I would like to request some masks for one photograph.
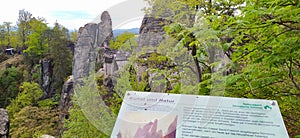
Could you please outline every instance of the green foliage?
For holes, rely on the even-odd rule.
[[[89,77],[85,79],[82,86],[76,86],[74,90],[74,94],[72,98],[74,105],[71,109],[69,118],[64,125],[66,129],[64,132],[63,137],[107,137],[111,132],[117,116],[112,112],[102,99],[99,93],[99,91],[96,83],[97,79],[96,80],[96,75],[93,71]]]
[[[299,105],[300,79],[300,47],[299,43],[300,13],[298,1],[280,0],[265,0],[261,1],[251,0],[246,1],[238,0],[229,1],[219,0],[214,1],[192,0],[188,1],[182,0],[179,1],[193,7],[198,7],[197,19],[192,28],[189,24],[170,19],[173,23],[165,28],[166,33],[170,36],[178,40],[176,48],[186,47],[190,50],[195,60],[199,65],[200,73],[199,94],[210,95],[222,95],[234,97],[269,99],[278,100],[287,129],[291,137],[299,135],[299,119],[296,119],[300,113]],[[223,67],[227,67],[216,72],[215,71],[218,67],[219,63],[224,61],[212,57],[220,54],[215,48],[223,48],[227,57],[231,62]],[[177,4],[161,4],[167,1],[153,0],[147,0],[153,5],[160,7],[167,7],[171,8]],[[157,8],[158,12],[162,13],[168,8]],[[223,75],[229,73],[228,77]],[[185,89],[190,89],[190,86]]]
[[[127,90],[130,91],[130,90],[134,90],[133,87],[134,86],[135,86],[136,81],[135,77],[131,76],[131,74],[128,70],[124,69],[124,71],[120,73],[119,77],[117,78],[117,82],[114,88],[114,91],[119,95],[122,97],[124,97]],[[124,67],[129,69],[130,66],[129,66]],[[131,71],[133,71],[132,69]]]
[[[24,81],[28,81],[26,82],[30,81],[29,76],[29,74],[27,70],[23,70],[23,75]]]
[[[169,93],[180,94],[181,90],[181,83],[177,83],[172,90],[169,91]]]
[[[0,46],[16,46],[15,40],[16,36],[16,33],[12,30],[15,29],[15,27],[10,25],[13,23],[9,22],[3,22],[3,25],[0,25]]]
[[[27,81],[35,82],[36,83],[40,83],[41,81],[41,74],[42,76],[41,69],[41,64],[34,64],[31,69],[30,74],[30,75],[26,73],[28,72],[24,71],[25,74],[24,75],[28,75]],[[25,76],[23,77],[27,78]],[[27,60],[26,58],[25,60]]]
[[[36,131],[32,137],[35,138],[41,138],[43,134],[39,131],[37,133]]]
[[[58,124],[59,118],[59,113],[57,109],[47,108],[42,108],[31,106],[27,106],[23,108],[20,111],[15,114],[13,119],[11,119],[10,128],[10,133],[11,137],[26,138],[31,138],[38,135],[39,134],[48,134],[54,136],[58,136],[59,132],[59,128]]]
[[[139,91],[161,91],[171,93],[176,93],[197,94],[198,90],[198,85],[194,82],[197,78],[196,79],[194,68],[193,57],[189,53],[185,47],[176,46],[172,47],[172,45],[176,45],[177,41],[171,38],[162,42],[158,47],[151,47],[143,48],[140,53],[136,53],[130,58],[128,63],[124,70],[119,72],[119,77],[115,86],[114,89],[121,97],[125,94],[125,92],[130,90]],[[147,53],[146,51],[156,51],[151,53]],[[190,89],[185,89],[188,87],[193,87]]]
[[[23,10],[19,10],[19,15],[17,23],[18,31],[17,30],[19,38],[21,42],[22,47],[26,47],[26,46],[25,42],[26,43],[28,39],[28,37],[30,34],[30,27],[29,23],[32,18],[33,18],[31,13],[27,11],[26,12],[23,8]]]
[[[84,113],[83,113],[78,105],[74,105],[69,111],[70,115],[70,117],[67,121],[66,119],[64,126],[67,129],[65,130],[62,136],[64,138],[68,138],[72,137],[76,138],[89,137],[101,137],[105,138],[106,136],[107,138],[110,137],[104,134],[98,129],[86,118]]]
[[[129,90],[138,91],[148,91],[150,90],[148,81],[148,77],[147,72],[142,73],[141,76],[137,76],[137,74],[138,68],[135,68],[129,64],[127,64],[123,72],[120,71],[119,74],[120,75],[118,79],[117,80],[116,87],[115,85],[114,89],[121,98],[125,96],[126,91],[131,91]]]
[[[171,0],[147,0],[152,8],[146,10],[149,16],[161,17],[174,23],[165,27],[165,33],[174,40],[168,39],[155,48],[156,52],[142,58],[137,53],[125,68],[119,75],[116,85],[113,90],[104,86],[104,77],[93,74],[85,81],[83,86],[77,87],[73,98],[74,106],[70,111],[70,117],[65,124],[66,130],[63,137],[108,137],[118,113],[124,95],[127,90],[150,91],[149,80],[153,81],[151,89],[162,84],[166,84],[166,92],[237,97],[249,98],[270,99],[278,101],[285,124],[291,137],[299,137],[300,131],[300,99],[300,46],[299,42],[300,18],[299,2],[295,0],[249,0],[245,1],[239,0],[226,1],[222,0],[209,1],[203,0],[181,0],[177,1]],[[37,72],[25,71],[21,72],[14,67],[3,71],[0,81],[1,104],[6,106],[9,99],[12,103],[7,107],[11,120],[11,131],[12,137],[30,137],[45,133],[54,135],[58,134],[56,124],[58,111],[53,108],[58,104],[51,99],[38,100],[44,94],[36,83],[24,82],[20,88],[20,92],[16,98],[19,86],[22,81],[37,81],[40,77]],[[7,45],[15,47],[19,45],[26,47],[26,61],[33,69],[40,59],[47,58],[52,59],[54,66],[54,86],[59,92],[66,77],[71,74],[72,54],[66,46],[71,38],[74,42],[77,38],[77,32],[72,32],[72,39],[68,34],[68,30],[58,24],[51,30],[42,18],[35,19],[28,11],[20,10],[17,25],[18,30],[14,31],[14,26],[7,22],[0,25],[0,46]],[[125,32],[110,43],[110,48],[125,51],[131,51],[137,44],[134,33]],[[224,61],[214,57],[222,55],[220,51],[216,50],[221,48],[226,52],[226,58],[230,59],[230,63],[219,69],[219,64]],[[166,10],[174,17],[163,17]],[[194,20],[195,14],[197,15],[196,23],[190,24]],[[147,67],[146,71],[140,68],[142,66]],[[196,14],[195,11],[194,7],[198,7]],[[3,57],[2,61],[7,58]]]
[[[38,84],[36,83],[23,82],[21,86],[20,87],[20,92],[17,97],[17,98],[12,100],[10,105],[7,108],[9,115],[9,116],[12,120],[14,118],[14,114],[18,113],[23,108],[27,106],[32,106],[37,105],[38,99],[42,97],[43,96],[43,92],[40,88]]]
[[[46,39],[45,33],[48,28],[46,23],[45,23],[44,19],[40,19],[38,20],[34,18],[30,20],[29,25],[31,27],[30,30],[31,34],[28,36],[28,40],[25,44],[28,46],[26,50],[23,51],[30,59],[34,60],[34,64],[35,63],[43,56],[46,51],[47,53],[47,48],[48,46],[46,42],[47,42],[47,37]]]
[[[38,102],[38,106],[44,108],[50,108],[54,107],[58,105],[58,102],[54,101],[52,100],[54,99],[52,99],[48,98],[50,99],[46,99],[39,101]]]
[[[231,46],[235,52],[231,55],[233,63],[243,66],[243,68],[237,68],[237,74],[228,76],[229,83],[227,89],[228,89],[227,96],[232,96],[252,98],[274,99],[278,101],[290,136],[294,136],[300,133],[299,120],[293,118],[300,115],[300,110],[297,105],[293,103],[299,102],[300,87],[299,64],[300,60],[299,29],[300,25],[299,23],[300,19],[298,15],[300,13],[298,5],[291,1],[275,1],[267,0],[262,2],[248,1],[246,5],[241,12],[241,16],[231,17],[222,23],[226,25],[222,29],[230,30],[230,35],[233,39]],[[238,20],[239,24],[236,23]]]
[[[8,105],[9,105],[11,99],[13,99],[17,96],[19,89],[18,89],[20,85],[21,84],[23,79],[23,75],[21,71],[17,68],[14,67],[10,68],[5,69],[0,78],[0,96],[1,94],[0,101],[0,107],[5,107]]]
[[[140,77],[139,75],[138,77],[138,75],[134,68],[131,66],[129,70],[130,74],[129,81],[133,90],[138,91],[150,91],[149,84],[149,77],[147,72],[143,72]],[[138,67],[137,70],[139,69]]]
[[[71,32],[71,40],[72,42],[76,42],[77,41],[78,33],[78,32],[75,28],[75,30]]]
[[[122,97],[116,93],[110,88],[107,88],[104,84],[104,76],[103,74],[101,75],[96,77],[97,85],[100,96],[101,95],[103,102],[104,100],[105,105],[109,107],[109,108],[114,114],[118,114],[119,110],[121,106],[122,101]]]
[[[166,68],[170,66],[174,66],[172,65],[172,61],[165,55],[161,55],[157,53],[154,52],[149,55],[147,55],[146,53],[145,58],[138,58],[136,62],[143,66],[147,66],[149,68],[162,68],[160,69]],[[140,56],[143,57],[143,55]]]
[[[136,47],[137,45],[137,43],[136,38],[134,33],[128,32],[124,32],[124,33],[120,35],[117,37],[116,37],[115,41],[111,41],[110,44],[110,48],[117,50],[116,49],[127,51],[130,51]]]
[[[7,107],[11,123],[11,137],[37,137],[44,133],[52,135],[58,136],[59,132],[58,131],[60,126],[57,125],[59,120],[57,107],[62,85],[66,77],[70,75],[72,70],[72,55],[71,51],[68,47],[71,39],[69,35],[68,30],[59,24],[55,24],[54,29],[49,28],[44,18],[34,17],[28,11],[20,10],[18,20],[16,26],[12,26],[10,22],[3,22],[0,26],[0,45],[4,50],[6,47],[14,47],[17,52],[24,52],[23,56],[18,55],[6,61],[16,67],[9,68],[0,71],[0,107]],[[49,71],[53,71],[53,78],[51,78],[52,89],[57,91],[56,95],[50,99],[46,99],[40,100],[43,95],[43,92],[37,83],[40,83],[41,76],[39,62],[45,59],[53,60],[53,65]],[[10,56],[2,55],[1,53],[0,62],[7,60]],[[19,58],[23,59],[27,66],[24,65],[23,61],[15,63],[14,59],[20,59]],[[74,42],[78,32],[74,31],[72,35]]]
[[[20,40],[19,40],[17,31],[11,31],[9,38],[10,36],[9,41],[10,39],[10,46],[16,48],[16,50],[21,50],[19,49],[20,47]],[[14,29],[16,29],[16,26],[13,26]]]
[[[6,45],[5,44],[5,42],[6,38],[5,40],[6,34],[5,29],[5,25],[0,25],[0,46]]]
[[[15,137],[30,138],[39,133],[48,134],[55,136],[58,136],[59,127],[58,123],[59,119],[59,113],[57,108],[53,108],[54,103],[48,100],[38,101],[44,95],[38,84],[36,83],[23,82],[20,88],[20,92],[17,97],[17,98],[12,100],[10,105],[7,108],[10,120],[11,120],[10,127],[10,133],[11,137]],[[37,107],[38,104],[41,107]]]
[[[53,29],[51,40],[49,43],[50,55],[50,57],[54,66],[53,69],[53,73],[54,79],[53,84],[57,91],[55,92],[59,93],[61,92],[62,86],[66,78],[71,74],[72,74],[72,62],[73,56],[70,49],[67,47],[69,43],[69,39],[68,30],[60,24],[56,23],[54,28]]]

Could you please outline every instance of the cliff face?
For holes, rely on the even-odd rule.
[[[142,22],[139,33],[139,45],[138,50],[149,47],[156,47],[163,43],[168,47],[174,47],[177,41],[179,41],[174,38],[167,37],[164,27],[169,25],[172,23],[177,23],[184,24],[188,26],[192,26],[194,22],[195,16],[193,9],[185,5],[180,4],[175,7],[169,5],[174,4],[172,0],[166,0],[164,1],[159,1],[155,2],[151,8],[151,12],[145,15]],[[136,68],[138,68],[137,77],[140,78],[142,77],[142,73],[147,73],[148,79],[148,83],[151,91],[160,92],[166,92],[166,90],[170,90],[174,88],[175,84],[173,78],[177,78],[179,72],[172,67],[176,64],[171,63],[173,65],[167,64],[162,64],[158,66],[168,68],[167,72],[172,75],[162,74],[158,72],[152,72],[148,70],[148,66],[145,66],[138,64]],[[147,54],[151,53],[155,54],[156,50],[147,50]],[[155,81],[160,83],[154,84]],[[146,56],[145,59],[150,58]],[[156,53],[158,55],[162,53]]]
[[[79,85],[83,85],[83,79],[88,77],[92,71],[98,71],[99,76],[104,76],[102,84],[108,88],[108,95],[101,95],[105,98],[113,94],[113,87],[115,86],[118,75],[118,71],[123,69],[127,62],[131,54],[124,51],[117,51],[109,49],[109,41],[113,39],[112,26],[112,22],[109,13],[106,11],[101,14],[101,22],[97,24],[95,23],[89,23],[79,29],[79,35],[78,33],[77,43],[74,48],[74,55],[72,76],[64,85],[63,90],[61,95],[60,108],[62,112],[61,117],[62,120],[68,117],[68,109],[72,106],[71,99],[74,90]],[[138,46],[137,50],[150,46],[156,47],[167,38],[163,27],[173,22],[169,20],[174,16],[169,10],[159,16],[155,16],[155,12],[145,16],[143,20],[139,31]],[[165,67],[169,69],[170,78],[166,78],[167,75],[156,72],[148,71],[148,66],[146,65],[136,64],[135,67],[137,72],[136,73],[137,80],[141,81],[144,73],[147,78],[146,80],[151,91],[164,92],[168,89],[172,89],[174,86],[172,79],[178,77],[178,71],[174,69],[175,64],[167,63],[160,64],[156,66],[162,69]],[[158,84],[153,83],[153,79],[158,82],[161,80],[167,80],[167,82]],[[138,57],[147,60],[150,53],[147,53],[145,57]],[[159,56],[163,56],[157,53],[155,53]],[[148,52],[154,52],[153,50]]]
[[[154,3],[149,13],[144,16],[140,29],[139,34],[139,45],[140,47],[149,46],[158,46],[162,41],[166,39],[165,30],[164,32],[164,27],[172,23],[181,23],[185,24],[189,26],[192,26],[195,19],[195,10],[190,8],[186,5],[178,3],[177,4],[175,9],[174,6],[174,1],[172,0],[165,0],[163,1],[158,1]]]
[[[74,91],[75,86],[83,84],[83,78],[88,77],[89,74],[98,66],[102,67],[104,65],[98,65],[103,63],[103,56],[100,51],[109,45],[109,41],[113,38],[112,27],[112,22],[109,13],[106,11],[101,14],[101,22],[97,24],[93,23],[86,24],[85,26],[80,28],[77,40],[77,44],[75,45],[74,52],[74,56],[72,72],[72,76],[70,76],[69,80],[65,82],[61,95],[60,106],[61,114],[60,116],[61,120],[68,118],[68,110],[72,105],[71,101],[71,97]]]
[[[171,22],[163,18],[157,18],[149,16],[145,16],[143,19],[140,29],[139,34],[139,47],[152,46],[156,46],[162,41],[165,39],[165,32],[163,27]]]
[[[106,11],[102,13],[101,18],[101,22],[97,24],[93,23],[86,24],[84,27],[80,28],[78,36],[77,44],[75,46],[74,52],[73,71],[74,85],[76,85],[82,83],[82,78],[87,77],[91,71],[95,69],[95,65],[98,52],[97,53],[97,48],[103,47],[109,45],[109,41],[113,38],[112,29],[112,22],[109,13]]]

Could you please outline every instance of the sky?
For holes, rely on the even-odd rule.
[[[0,0],[2,5],[0,9],[0,23],[7,22],[12,22],[15,26],[18,16],[19,10],[23,9],[31,13],[35,17],[41,17],[45,18],[49,26],[53,26],[56,21],[62,25],[70,30],[78,29],[88,23],[94,22],[97,23],[100,21],[100,16],[103,11],[108,11],[112,19],[113,29],[137,28],[140,27],[141,23],[144,13],[142,10],[147,4],[142,0],[4,0]]]

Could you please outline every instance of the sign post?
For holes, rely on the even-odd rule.
[[[128,137],[133,138],[173,138],[177,137],[184,138],[250,138],[287,138],[289,137],[284,124],[277,102],[273,100],[245,99],[241,98],[235,98],[208,96],[174,94],[160,93],[140,92],[128,91],[125,96],[117,119],[111,137],[126,138]]]

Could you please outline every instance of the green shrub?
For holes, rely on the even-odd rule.
[[[17,97],[17,98],[12,100],[10,105],[8,106],[7,107],[8,112],[11,119],[12,118],[13,120],[14,116],[13,115],[17,113],[23,108],[27,106],[32,106],[37,105],[38,99],[42,97],[43,96],[43,92],[40,88],[38,84],[33,82],[34,83],[25,82],[24,81],[20,87],[20,92]]]
[[[38,106],[41,107],[51,108],[58,105],[58,102],[53,101],[53,99],[49,98],[50,99],[46,99],[39,101],[38,102]]]
[[[59,119],[59,113],[57,109],[46,108],[42,108],[31,106],[27,106],[23,108],[20,111],[15,114],[13,119],[11,119],[10,130],[10,134],[12,138],[31,138],[37,135],[38,134],[47,134],[58,137],[59,133],[59,129],[57,128],[61,127],[58,125]]]
[[[5,71],[1,74],[0,81],[0,107],[7,107],[5,106],[9,105],[10,101],[8,100],[13,99],[17,96],[19,90],[18,89],[23,79],[23,75],[21,71],[18,69],[14,67],[3,70]]]
[[[102,95],[99,94],[99,87],[97,87],[97,81],[101,83],[102,81],[95,79],[97,78],[94,72],[88,77],[84,81],[84,86],[76,86],[74,89],[74,94],[72,98],[73,106],[69,111],[69,119],[64,122],[64,128],[66,129],[63,134],[63,137],[68,137],[66,138],[73,137],[108,137],[112,130],[117,116],[110,110],[110,106],[107,106],[102,99]],[[103,93],[107,92],[103,86]]]

